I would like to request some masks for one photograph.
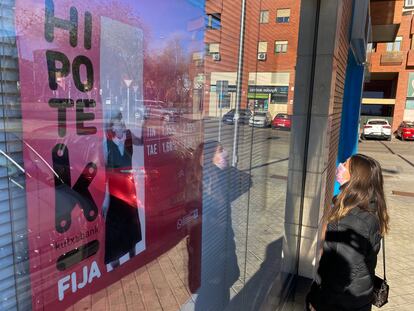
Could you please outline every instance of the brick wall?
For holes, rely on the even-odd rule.
[[[336,164],[340,134],[342,109],[345,82],[349,47],[349,32],[352,14],[352,0],[343,0],[340,7],[337,35],[337,41],[333,58],[335,79],[334,85],[335,85],[333,101],[330,118],[330,127],[327,128],[330,131],[328,147],[329,148],[326,186],[325,199],[325,207],[330,204],[334,187]]]

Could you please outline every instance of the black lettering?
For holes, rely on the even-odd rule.
[[[51,90],[57,90],[58,86],[57,81],[58,78],[63,78],[69,75],[70,71],[70,62],[66,55],[60,52],[54,51],[46,51],[46,55],[48,70],[49,86]],[[61,63],[61,67],[57,69],[56,61]]]
[[[74,106],[74,101],[70,99],[60,99],[54,98],[49,100],[49,106],[53,108],[57,108],[58,110],[58,133],[60,137],[64,137],[66,134],[66,119],[67,121],[66,114],[66,109]]]
[[[75,58],[72,65],[73,78],[76,88],[82,92],[87,92],[91,90],[92,90],[94,82],[94,75],[93,66],[91,60],[85,56],[80,55]],[[81,81],[80,72],[80,66],[83,65],[86,67],[86,81],[84,82]]]
[[[97,133],[97,128],[95,127],[86,127],[84,124],[85,121],[91,121],[95,119],[95,115],[92,113],[88,113],[84,112],[84,108],[91,108],[96,107],[96,102],[93,100],[86,99],[84,100],[77,100],[76,103],[76,120],[77,134],[80,135],[93,135]]]
[[[82,210],[85,218],[90,222],[94,221],[98,215],[98,209],[94,200],[89,190],[89,187],[97,173],[97,167],[95,163],[90,162],[86,166],[73,187],[71,185],[71,174],[68,148],[63,144],[57,144],[52,151],[53,168],[56,174],[54,178],[55,184],[55,227],[58,233],[65,233],[71,227],[71,215],[75,206],[79,206]]]
[[[70,7],[70,19],[66,20],[59,18],[55,17],[55,8],[53,0],[45,0],[45,39],[49,42],[54,42],[54,32],[55,28],[58,28],[69,31],[70,35],[70,44],[73,48],[77,46],[78,36],[78,13],[75,7]]]
[[[90,12],[86,11],[85,14],[85,24],[84,45],[85,49],[90,50],[92,46],[92,15]]]

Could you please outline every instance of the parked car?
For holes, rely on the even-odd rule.
[[[238,117],[239,121],[238,122],[246,125],[251,117],[251,111],[248,109],[239,109],[239,115],[238,113],[239,119]],[[223,123],[228,124],[234,124],[236,115],[236,110],[234,109],[232,109],[224,115],[222,119]]]
[[[375,138],[391,140],[392,130],[391,131],[391,126],[388,121],[389,120],[383,119],[369,119],[365,124],[362,132],[361,139],[371,138]]]
[[[272,121],[272,117],[270,113],[268,112],[255,112],[252,116],[249,121],[249,125],[251,126],[260,127],[268,127],[270,126]]]
[[[140,118],[144,117],[145,119],[162,120],[169,122],[176,122],[179,118],[181,113],[179,109],[173,107],[169,107],[168,104],[162,101],[150,100],[136,100],[138,106],[135,113],[136,118]]]
[[[250,109],[239,109],[238,120],[239,123],[242,124],[248,124],[251,117],[252,117],[252,113],[251,113]],[[237,117],[237,114],[235,114],[234,118],[234,122]]]
[[[414,122],[410,121],[405,121],[401,123],[397,130],[396,135],[398,137],[402,139],[400,140],[414,140]]]
[[[290,130],[291,128],[291,116],[287,114],[283,113],[280,113],[276,115],[272,122],[272,128],[277,129],[285,129]]]

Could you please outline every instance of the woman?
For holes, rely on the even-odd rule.
[[[198,178],[202,178],[203,209],[202,214],[202,280],[195,305],[195,310],[199,311],[209,311],[224,310],[230,300],[230,287],[236,282],[240,275],[240,271],[237,262],[236,249],[232,224],[230,199],[229,195],[230,191],[231,183],[229,179],[229,174],[227,153],[223,146],[217,141],[209,141],[199,146],[195,153],[196,163],[199,163],[201,171]]]
[[[109,194],[109,205],[106,217],[105,248],[105,262],[108,266],[109,271],[116,267],[120,264],[119,259],[124,255],[129,254],[130,258],[135,256],[135,246],[142,238],[140,222],[138,216],[137,201],[134,177],[132,171],[132,167],[133,145],[142,145],[142,140],[134,136],[126,127],[120,112],[115,117],[111,119],[107,136],[107,179]]]
[[[340,164],[337,171],[337,180],[341,185],[341,191],[338,196],[334,197],[332,207],[324,214],[324,221],[327,225],[325,230],[322,254],[319,265],[317,277],[307,298],[307,306],[310,310],[323,311],[339,311],[343,310],[356,311],[370,311],[373,298],[373,283],[381,239],[388,231],[388,216],[383,187],[383,179],[381,167],[377,161],[365,155],[357,154],[348,159],[344,164]]]

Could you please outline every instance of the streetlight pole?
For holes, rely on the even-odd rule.
[[[130,116],[130,89],[131,88],[127,87],[127,118],[129,124]]]
[[[127,87],[127,121],[128,119],[127,123],[130,123],[130,87],[132,83],[133,80],[131,79],[124,79],[124,82]]]
[[[240,29],[240,35],[238,55],[237,81],[236,84],[236,97],[235,116],[236,116],[234,124],[233,152],[232,159],[232,166],[236,167],[238,161],[237,157],[238,139],[238,131],[239,111],[241,102],[242,94],[243,59],[244,53],[244,41],[245,31],[246,9],[246,0],[242,0],[241,12]]]

